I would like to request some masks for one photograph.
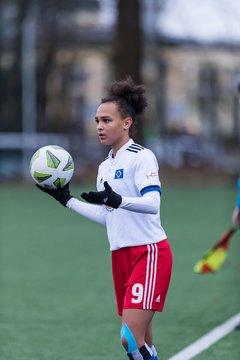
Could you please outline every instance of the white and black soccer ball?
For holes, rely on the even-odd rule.
[[[61,188],[67,184],[71,180],[74,170],[74,163],[72,158],[70,154],[63,148],[59,146],[52,145],[48,145],[41,148],[36,151],[33,155],[30,162],[30,173],[34,181],[40,186],[54,189]]]

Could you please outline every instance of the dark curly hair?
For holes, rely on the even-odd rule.
[[[147,101],[145,94],[144,96],[145,91],[145,87],[142,85],[135,85],[131,77],[127,75],[126,79],[124,79],[119,81],[115,81],[110,84],[108,88],[108,95],[101,100],[101,104],[108,102],[116,102],[119,111],[123,118],[130,115],[134,123],[137,115],[141,115],[144,111],[148,104]]]

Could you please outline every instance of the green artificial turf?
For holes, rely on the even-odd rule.
[[[38,191],[32,186],[26,187],[1,185],[0,192],[0,360],[98,360],[118,360],[127,358],[120,344],[120,320],[117,316],[111,276],[111,258],[104,228],[64,208],[46,195]],[[236,233],[232,240],[227,258],[222,268],[217,274],[199,275],[193,272],[194,263],[218,240],[220,236],[230,225],[231,213],[235,202],[236,190],[218,186],[201,186],[183,187],[171,186],[163,189],[161,212],[162,221],[172,247],[174,263],[172,280],[164,312],[155,316],[154,323],[155,344],[159,351],[161,360],[167,359],[195,340],[240,311],[240,232]],[[235,330],[196,358],[210,360],[229,359],[236,360],[240,358],[240,332]],[[80,185],[74,188],[73,194],[79,194],[87,188]]]

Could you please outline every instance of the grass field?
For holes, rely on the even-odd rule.
[[[120,345],[119,331],[120,327],[120,320],[116,314],[111,275],[110,254],[104,228],[62,207],[44,194],[38,191],[33,187],[8,186],[1,185],[0,192],[0,360],[98,360],[118,360],[127,358]],[[220,272],[214,275],[198,275],[193,273],[193,265],[230,225],[231,213],[235,202],[236,190],[221,186],[208,186],[176,187],[165,187],[162,199],[162,221],[172,246],[174,261],[173,275],[164,313],[155,315],[154,325],[155,343],[159,351],[161,360],[165,360],[235,314],[240,311],[240,232],[234,235],[226,261]],[[195,358],[201,360],[240,359],[240,331],[234,331],[209,349]],[[86,189],[79,185],[71,191],[77,195]]]

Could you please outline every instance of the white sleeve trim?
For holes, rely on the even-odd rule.
[[[91,220],[101,224],[104,225],[106,224],[105,215],[102,206],[91,204],[86,203],[79,200],[75,198],[72,198],[67,202],[66,207]]]
[[[152,191],[145,194],[141,197],[127,197],[123,196],[121,205],[118,207],[129,211],[131,211],[140,213],[153,214],[157,214],[159,210],[160,206],[160,195],[158,191]]]

